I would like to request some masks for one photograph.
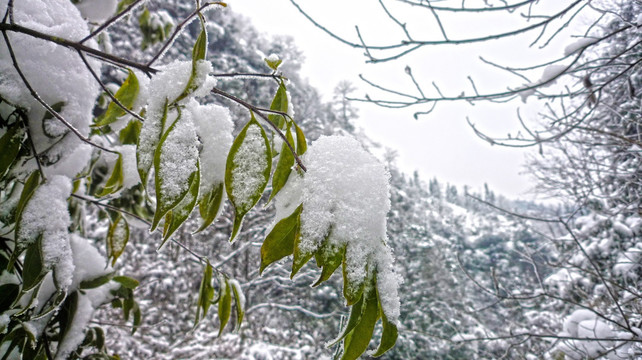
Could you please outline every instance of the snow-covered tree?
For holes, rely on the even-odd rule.
[[[387,170],[351,136],[323,136],[308,146],[289,91],[290,84],[281,72],[283,59],[273,53],[263,58],[264,68],[239,73],[225,59],[209,62],[217,43],[209,41],[209,31],[225,32],[225,28],[208,20],[212,11],[227,6],[222,2],[173,3],[167,9],[139,0],[108,1],[92,0],[9,0],[1,2],[0,81],[0,182],[2,308],[0,312],[0,354],[5,358],[118,358],[106,346],[104,317],[94,321],[94,312],[105,305],[121,311],[133,334],[142,326],[145,315],[159,320],[155,325],[161,334],[168,319],[154,309],[154,302],[187,302],[195,311],[194,328],[207,317],[213,304],[217,309],[219,337],[226,331],[234,307],[236,330],[242,326],[244,316],[261,305],[247,302],[245,290],[260,291],[259,273],[269,274],[279,260],[293,254],[290,278],[297,274],[313,256],[322,270],[315,285],[325,283],[340,265],[343,273],[343,297],[352,309],[334,344],[343,343],[341,359],[356,359],[367,350],[378,321],[383,325],[378,348],[370,354],[378,357],[395,345],[399,320],[398,275],[394,272],[392,252],[387,244],[386,217],[390,206]],[[223,243],[243,238],[252,245],[263,238],[264,222],[273,222],[260,247],[260,264],[245,258],[244,286],[235,277],[242,273],[199,251],[190,234],[207,231]],[[218,81],[225,79],[274,82],[275,88],[267,99],[247,100],[241,86],[236,92],[222,90]],[[245,111],[241,130],[235,133],[230,109],[212,102],[215,97],[237,104]],[[156,252],[163,261],[148,263],[141,270],[126,267],[133,257]],[[159,278],[157,268],[174,263],[190,262],[192,267],[177,267],[176,278]],[[275,219],[254,216],[259,200],[276,204]],[[201,271],[200,287],[181,277],[195,267]],[[231,223],[212,225],[224,210],[231,215]],[[164,293],[155,291],[171,288],[177,296],[163,300]],[[157,242],[139,241],[148,229]],[[149,286],[151,298],[140,298],[141,288]],[[176,314],[182,323],[189,314],[180,310]],[[180,351],[166,354],[170,357],[181,357]],[[133,245],[137,250],[120,257]],[[308,266],[303,278],[312,279]],[[136,272],[136,279],[121,271]]]

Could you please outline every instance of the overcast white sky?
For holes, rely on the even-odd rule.
[[[482,65],[478,59],[478,53],[484,53],[490,59],[515,65],[533,62],[533,57],[554,57],[561,54],[564,44],[554,44],[543,51],[539,49],[522,50],[524,42],[533,40],[533,36],[519,38],[506,42],[489,42],[475,47],[451,46],[423,50],[394,62],[374,65],[367,64],[362,50],[353,49],[329,37],[304,18],[288,0],[230,0],[231,10],[242,13],[250,19],[259,31],[272,35],[291,35],[305,56],[302,72],[327,100],[331,99],[334,87],[342,80],[349,80],[360,89],[354,95],[375,94],[359,80],[358,75],[362,74],[387,86],[409,91],[414,88],[404,71],[405,65],[411,65],[415,75],[427,90],[435,80],[443,91],[457,96],[462,90],[471,91],[467,76],[472,75],[481,91],[505,89],[505,81],[510,80],[515,87],[525,82]],[[357,104],[360,109],[359,124],[372,139],[399,152],[398,164],[408,173],[417,169],[425,180],[436,176],[441,182],[480,189],[485,182],[498,193],[511,197],[528,197],[525,192],[534,185],[524,173],[524,150],[492,146],[477,137],[466,123],[467,116],[481,128],[492,134],[503,136],[517,128],[516,107],[522,106],[522,115],[535,112],[538,106],[530,101],[525,105],[518,102],[500,106],[485,104],[452,103],[440,105],[431,115],[415,120],[411,114],[427,109],[391,110],[368,104]],[[389,20],[376,1],[370,0],[298,0],[299,4],[321,23],[347,37],[356,41],[354,25],[359,25],[366,41],[378,44],[402,39],[403,35]],[[483,32],[513,25],[505,20],[477,22],[461,18],[443,20],[451,36],[471,34],[478,36]],[[429,15],[413,8],[413,12],[397,12],[417,29],[431,35],[438,31]]]

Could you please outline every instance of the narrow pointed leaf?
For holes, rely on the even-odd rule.
[[[244,217],[256,204],[260,199],[269,179],[272,163],[272,157],[269,142],[263,129],[252,113],[251,119],[235,139],[227,157],[225,179],[225,187],[228,197],[235,208],[235,218],[230,241],[234,240],[238,234]]]
[[[124,287],[132,290],[139,286],[139,281],[130,277],[124,276],[115,276],[112,280],[119,283],[120,284]]]
[[[241,327],[245,312],[245,298],[240,285],[236,280],[229,281],[234,295],[236,310],[236,326],[235,331],[239,332],[238,331]]]
[[[285,84],[281,82],[273,100],[270,107],[271,110],[287,113],[288,109],[288,101],[286,89]],[[268,119],[275,125],[279,128],[283,128],[285,121],[284,117],[280,115],[273,114],[269,114]]]
[[[109,228],[106,240],[107,248],[107,254],[109,260],[110,258],[113,267],[119,257],[124,251],[128,242],[130,234],[129,226],[125,218],[118,214],[117,218],[112,223]]]
[[[130,69],[128,76],[114,96],[121,104],[129,110],[131,110],[138,95],[139,91],[139,83],[137,78],[133,72]],[[122,109],[119,105],[112,101],[109,105],[105,113],[97,119],[96,123],[91,126],[99,127],[111,124],[118,120],[118,118],[126,114],[126,111]]]
[[[261,258],[260,273],[262,273],[267,266],[289,255],[292,255],[294,250],[294,243],[296,235],[299,231],[300,225],[300,214],[302,210],[302,204],[289,216],[279,221],[265,239],[261,248]]]
[[[297,140],[296,151],[299,156],[304,154],[307,150],[307,142],[304,134],[300,127],[294,122],[292,123],[294,123]]]
[[[218,336],[220,337],[223,331],[229,320],[231,312],[231,288],[228,281],[224,276],[219,276],[220,292],[221,292],[220,299],[218,305],[218,313],[220,325]]]
[[[352,305],[361,297],[366,283],[365,279],[362,279],[356,282],[350,280],[347,271],[347,265],[346,258],[344,258],[343,263],[343,281],[344,285],[343,290],[344,297],[347,305]],[[366,271],[363,273],[367,273],[367,264],[362,264]]]
[[[178,205],[171,210],[171,220],[165,224],[169,224],[164,231],[164,237],[159,249],[160,249],[171,236],[189,217],[196,205],[198,199],[200,182],[200,167],[197,161],[197,170],[190,178],[190,186],[187,194]]]
[[[113,167],[112,172],[106,183],[104,187],[96,196],[100,197],[112,194],[122,189],[124,183],[123,166],[122,154],[118,153],[118,158]]]
[[[213,188],[208,194],[204,195],[199,203],[199,212],[203,221],[196,233],[204,230],[215,220],[219,213],[222,208],[223,201],[225,196],[224,187],[224,183],[220,183],[214,186]]]
[[[205,25],[204,20],[201,15],[201,31],[195,43],[192,53],[192,71],[186,87],[182,93],[174,102],[177,102],[185,98],[195,91],[200,84],[197,83],[197,76],[198,62],[206,58],[207,48],[207,33]]]
[[[315,255],[318,266],[322,267],[322,273],[317,281],[311,286],[315,287],[328,280],[340,265],[341,265],[345,255],[345,246],[341,247],[334,246],[329,244],[329,235]]]
[[[292,269],[290,277],[292,279],[305,264],[313,257],[314,253],[313,251],[302,249],[300,245],[301,239],[300,225],[299,224],[299,228],[295,235],[294,243],[293,256],[293,262]],[[297,220],[300,224],[300,212]],[[302,207],[302,205],[299,206]]]
[[[331,347],[343,340],[349,334],[350,334],[359,322],[365,309],[363,305],[364,299],[362,296],[351,308],[349,317],[347,323],[341,333],[337,338],[327,345],[327,347]]]
[[[80,283],[79,288],[84,290],[87,289],[91,289],[99,287],[105,284],[110,281],[113,277],[115,272],[111,272],[94,278],[85,280]]]
[[[295,162],[294,156],[285,142],[283,142],[281,149],[280,154],[272,180],[272,190],[269,201],[284,187],[292,170],[292,168]],[[290,130],[290,126],[288,123],[286,134],[286,138],[290,144],[295,144]]]
[[[398,335],[398,330],[396,325],[388,320],[380,305],[380,314],[382,320],[382,324],[383,330],[379,346],[376,351],[371,355],[374,357],[378,357],[382,355],[393,347],[396,343]],[[377,288],[377,300],[380,304],[380,297]]]
[[[344,343],[344,352],[341,360],[356,360],[365,352],[372,337],[374,331],[374,327],[379,317],[379,303],[374,289],[371,289],[363,306],[365,307],[360,318],[358,323],[354,328],[350,334],[349,339],[347,337]]]
[[[194,326],[195,326],[206,316],[210,306],[214,294],[214,290],[212,286],[212,275],[213,269],[208,260],[204,270],[199,289],[199,295],[197,303],[197,308]]]

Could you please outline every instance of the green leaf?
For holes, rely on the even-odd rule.
[[[124,183],[123,166],[122,154],[118,153],[118,158],[115,163],[111,174],[106,183],[104,187],[100,192],[95,195],[98,197],[100,197],[112,194],[122,189]]]
[[[179,184],[182,187],[180,195],[167,199],[163,190],[163,187],[166,180],[161,175],[160,167],[162,158],[165,156],[164,151],[164,146],[167,139],[174,130],[181,119],[180,115],[178,117],[173,123],[162,137],[155,152],[154,157],[155,180],[155,184],[157,203],[155,214],[152,223],[150,231],[154,231],[162,218],[171,210],[175,208],[187,195],[190,191],[190,187],[194,180],[199,175],[198,168],[189,176],[186,184]]]
[[[306,251],[302,250],[300,246],[301,238],[301,233],[297,229],[294,241],[293,258],[293,262],[292,269],[290,277],[292,279],[305,264],[311,259],[314,254],[314,251]],[[297,220],[300,224],[300,212]],[[302,208],[302,205],[298,206]]]
[[[198,199],[200,184],[200,166],[198,161],[197,164],[197,171],[190,176],[189,182],[190,184],[188,192],[183,198],[180,203],[175,206],[168,214],[170,219],[166,221],[166,226],[163,233],[163,240],[158,249],[162,248],[162,247],[176,230],[187,220],[195,207]]]
[[[19,295],[19,285],[15,284],[4,284],[0,286],[0,294],[2,294],[2,297],[0,297],[0,313],[4,313],[5,311],[9,310],[11,306]],[[0,328],[0,333],[2,333],[4,329]]]
[[[260,275],[267,266],[289,255],[292,255],[294,250],[294,243],[300,228],[300,214],[302,210],[302,204],[289,216],[279,221],[265,239],[261,247],[261,254]]]
[[[199,12],[199,16],[201,21],[201,31],[195,43],[192,53],[192,71],[190,77],[186,86],[184,90],[174,102],[177,102],[185,98],[195,91],[200,84],[196,83],[197,77],[198,62],[206,58],[207,50],[207,33],[205,25],[205,20]]]
[[[27,247],[26,253],[23,265],[23,282],[22,293],[32,289],[40,284],[49,270],[45,268],[43,261],[42,248],[42,233],[36,241]]]
[[[327,347],[331,347],[338,343],[344,339],[349,335],[359,322],[366,307],[363,307],[364,299],[362,296],[351,308],[349,317],[347,323],[339,336],[334,340],[330,343],[327,344]]]
[[[137,0],[121,0],[118,4],[116,13],[119,14],[129,6],[135,2]]]
[[[380,315],[382,319],[382,324],[383,330],[379,346],[372,356],[374,357],[378,357],[382,355],[393,347],[396,343],[398,335],[398,331],[397,327],[393,322],[389,322],[383,310],[380,306]],[[376,288],[377,296],[377,302],[380,304],[381,302],[381,298],[379,294],[378,288]],[[376,278],[373,285],[376,287]]]
[[[299,126],[294,122],[295,130],[297,138],[297,142],[296,151],[299,156],[303,155],[307,150],[307,144],[305,136],[303,132]]]
[[[138,142],[142,126],[142,122],[136,119],[132,119],[128,124],[128,125],[119,132],[119,139],[122,144],[137,144]]]
[[[138,328],[141,323],[142,316],[140,308],[137,302],[134,301],[134,304],[132,309],[133,311],[133,324],[132,328],[131,335],[134,335]]]
[[[199,212],[203,221],[200,227],[195,233],[202,231],[208,227],[216,218],[222,208],[221,205],[223,203],[224,195],[224,185],[222,182],[217,185],[215,185],[211,191],[203,196],[199,203]]]
[[[362,279],[355,283],[349,279],[347,272],[347,260],[344,256],[343,265],[343,280],[344,284],[343,291],[344,298],[346,299],[348,305],[352,305],[361,297],[366,283],[365,279]],[[365,273],[367,273],[367,264],[361,264],[361,266],[365,268]]]
[[[19,124],[14,124],[13,126],[9,126],[6,133],[0,138],[0,155],[0,179],[2,179],[9,170],[11,166],[17,158],[21,148],[22,140],[24,136],[24,131]]]
[[[131,70],[128,70],[128,76],[114,96],[123,106],[129,110],[131,110],[138,95],[139,91],[139,83],[137,78]],[[124,116],[127,112],[116,103],[112,101],[109,105],[105,113],[97,119],[96,123],[91,126],[96,127],[100,127],[111,124],[117,121],[119,117]]]
[[[124,287],[128,289],[132,289],[132,290],[139,286],[139,282],[137,280],[130,277],[124,276],[114,276],[112,280],[120,284]]]
[[[268,201],[270,201],[285,185],[292,170],[292,167],[295,162],[294,156],[285,142],[283,142],[279,158],[272,180],[272,192]],[[290,126],[288,123],[286,134],[286,138],[290,144],[295,144],[290,130]]]
[[[235,300],[236,312],[237,317],[236,318],[236,327],[235,331],[238,331],[240,328],[244,317],[245,311],[244,296],[240,284],[236,281],[231,281],[231,288],[232,288]]]
[[[231,312],[231,288],[228,281],[226,277],[221,275],[219,276],[220,292],[221,292],[220,299],[218,305],[218,313],[220,325],[218,336],[220,337],[223,331],[229,320]]]
[[[114,221],[110,225],[106,239],[108,259],[111,259],[112,266],[114,266],[116,261],[125,249],[129,239],[130,233],[129,226],[125,218],[120,215],[119,213]]]
[[[270,107],[270,110],[282,112],[287,114],[288,108],[288,101],[286,89],[285,85],[283,81],[281,81],[278,88]],[[285,121],[283,115],[269,114],[268,119],[275,125],[279,128],[283,128]]]
[[[140,137],[138,138],[136,158],[137,156],[137,169],[143,186],[147,186],[149,170],[152,165],[153,161],[149,162],[145,159],[149,158],[145,152],[149,150],[151,158],[154,159],[158,143],[161,140],[163,131],[167,120],[169,109],[169,104],[166,98],[163,108],[163,112],[160,121],[158,132],[152,142],[152,149],[147,149],[141,146]],[[149,125],[152,119],[149,119],[144,123]]]
[[[199,295],[197,303],[197,308],[195,320],[194,327],[206,316],[212,301],[214,293],[214,289],[212,285],[212,275],[213,269],[208,260],[204,270],[199,289]]]
[[[82,289],[91,289],[99,287],[105,284],[110,281],[113,277],[114,276],[114,272],[110,272],[110,273],[105,274],[92,279],[85,280],[80,283],[79,288]]]
[[[276,71],[282,62],[282,59],[273,60],[266,58],[264,60],[268,66],[269,67],[273,70]]]
[[[234,141],[227,157],[225,179],[225,186],[228,197],[235,208],[235,217],[230,241],[234,240],[238,234],[244,217],[256,204],[260,199],[269,179],[272,163],[272,157],[269,142],[263,129],[252,113],[250,121],[241,131]]]
[[[365,352],[372,337],[374,331],[374,327],[380,315],[379,309],[379,305],[376,293],[374,289],[370,289],[365,304],[365,308],[363,311],[358,323],[349,335],[351,335],[344,340],[344,352],[341,360],[356,360]]]
[[[332,232],[331,229],[328,235],[315,255],[317,266],[322,267],[322,273],[317,281],[311,286],[315,287],[328,280],[340,265],[341,265],[345,255],[346,246],[336,246],[330,244],[330,237]]]

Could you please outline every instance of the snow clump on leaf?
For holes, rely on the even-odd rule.
[[[369,153],[354,138],[341,136],[331,136],[318,139],[309,149],[303,159],[309,169],[303,177],[302,191],[301,236],[300,248],[304,252],[309,253],[317,251],[326,237],[330,246],[337,248],[346,247],[345,264],[348,283],[361,284],[375,271],[382,309],[390,322],[396,322],[399,316],[398,285],[401,279],[393,271],[393,255],[386,243],[386,218],[390,209],[389,188],[389,174],[382,163]]]

